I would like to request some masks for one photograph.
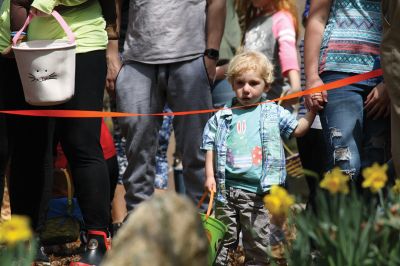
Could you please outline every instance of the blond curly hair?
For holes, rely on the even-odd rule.
[[[245,51],[238,54],[232,58],[229,64],[227,74],[227,79],[232,86],[235,78],[244,73],[250,70],[258,73],[265,83],[267,88],[274,80],[273,75],[273,65],[269,60],[263,53],[256,51]]]

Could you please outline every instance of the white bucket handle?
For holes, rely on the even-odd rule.
[[[58,22],[63,29],[67,36],[70,44],[75,43],[75,37],[72,31],[68,25],[62,17],[57,11],[53,10],[51,14]],[[26,28],[33,18],[34,17],[30,12],[23,26],[22,27],[13,38],[12,41],[13,42],[13,46],[17,46],[17,42],[21,34]]]

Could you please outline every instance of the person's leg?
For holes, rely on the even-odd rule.
[[[304,136],[297,139],[297,144],[302,165],[303,169],[314,172],[318,177],[310,175],[306,171],[305,175],[306,181],[308,185],[309,190],[309,194],[307,204],[309,206],[315,211],[315,200],[316,190],[319,184],[319,180],[323,177],[326,161],[325,157],[326,157],[325,145],[322,130],[318,129],[311,128],[308,133]]]
[[[68,160],[74,181],[75,191],[82,213],[87,231],[86,238],[84,242],[85,248],[80,257],[80,261],[70,265],[83,265],[79,263],[91,265],[99,265],[105,253],[110,247],[110,243],[107,239],[110,219],[110,182],[107,167],[100,142],[101,123],[101,119],[97,118],[71,118],[63,119],[57,119],[56,129],[63,149]],[[60,108],[65,109],[91,110],[98,111],[102,110],[103,104],[103,97],[106,73],[106,66],[105,51],[93,51],[76,55],[75,94],[71,100],[60,106]]]
[[[156,154],[156,165],[155,188],[157,189],[166,190],[168,187],[169,167],[167,157],[167,153],[170,137],[172,132],[172,128],[173,116],[164,116],[163,119],[162,125],[159,131],[158,144],[158,148]],[[163,112],[171,112],[167,105],[164,108]]]
[[[235,197],[228,196],[227,203],[216,201],[215,208],[215,217],[220,221],[227,227],[227,231],[224,236],[216,255],[215,264],[213,265],[219,266],[223,266],[228,265],[229,253],[236,250],[238,246],[239,242],[239,234],[241,229],[239,222],[239,208],[235,205],[237,205],[237,201]]]
[[[391,148],[393,164],[395,169],[395,174],[396,178],[400,178],[400,133],[399,135],[400,129],[400,102],[398,103],[392,104],[391,121]],[[400,80],[399,80],[397,84],[398,88],[400,88]],[[400,91],[396,97],[400,97]],[[400,78],[400,76],[396,77]]]
[[[184,116],[178,116],[174,117],[174,130],[176,138],[177,146],[182,155],[183,161],[183,171],[186,193],[193,201],[197,203],[204,191],[204,167],[205,165],[204,154],[200,149],[204,127],[211,115],[212,114],[199,114]],[[167,99],[168,99],[168,104],[173,111],[199,110],[212,109],[210,86],[202,57],[194,60],[171,64],[169,73]]]
[[[361,158],[363,126],[363,89],[355,84],[328,91],[328,101],[324,108],[320,113],[320,117],[327,149],[327,170],[330,170],[336,166],[340,168],[353,179],[357,179],[359,177],[361,165]],[[327,72],[322,75],[322,80],[326,83],[332,82],[349,76],[348,74],[335,72]]]
[[[6,117],[4,114],[0,114],[0,211],[3,200],[4,189],[5,181],[5,172],[9,157],[8,150],[8,143],[6,123]],[[5,102],[4,94],[4,90],[9,89],[4,86],[4,82],[3,82],[6,77],[2,75],[5,71],[6,63],[6,59],[0,57],[0,79],[2,82],[0,85],[0,110],[5,110],[4,100]]]
[[[6,119],[4,115],[0,114],[0,211],[2,205],[3,199],[5,180],[5,173],[8,160],[8,143],[6,125]],[[0,108],[0,110],[4,109],[5,108]]]
[[[112,217],[113,211],[113,202],[116,191],[119,176],[118,165],[117,155],[115,155],[105,160],[106,161],[107,167],[110,180],[110,209],[111,213],[108,230],[112,236],[114,235],[113,216]]]
[[[57,132],[61,144],[69,163],[72,175],[74,180],[75,190],[87,229],[106,230],[109,224],[110,210],[109,206],[110,202],[109,179],[107,167],[100,143],[100,133],[101,119],[93,118],[76,118],[62,119],[57,119]],[[92,110],[102,110],[104,83],[106,72],[105,51],[95,51],[76,55],[75,95],[72,99],[59,107],[65,109]]]
[[[269,259],[267,254],[267,250],[270,245],[279,245],[283,240],[283,233],[278,236],[277,234],[271,235],[271,226],[268,211],[265,209],[262,197],[253,193],[238,189],[234,189],[234,192],[236,200],[236,205],[239,210],[239,218],[243,236],[243,246],[245,254],[245,265],[269,265]],[[280,230],[274,230],[278,232],[283,232]]]
[[[7,134],[9,138],[11,158],[9,184],[12,214],[26,215],[31,219],[32,227],[35,231],[39,231],[45,219],[48,201],[51,195],[52,181],[52,144],[54,124],[52,119],[36,117],[19,116],[7,115],[6,119],[7,123]],[[3,88],[5,108],[10,110],[31,109],[39,109],[41,108],[28,105],[25,101],[21,82],[15,60],[6,58],[4,71],[2,74],[5,78],[2,84]]]
[[[113,234],[115,234],[118,230],[125,218],[127,214],[126,205],[125,198],[124,200],[125,194],[125,189],[122,183],[117,183],[116,188],[114,193],[114,197],[112,201],[112,210],[111,214],[112,216],[113,230]]]
[[[384,76],[385,84],[390,96],[391,102],[391,149],[393,161],[396,172],[396,177],[400,179],[400,97],[400,34],[399,36],[400,26],[398,22],[400,19],[400,2],[397,0],[382,0],[383,26],[383,34],[381,46],[381,57]]]
[[[106,159],[106,161],[110,183],[110,197],[111,203],[114,196],[115,192],[118,181],[118,164],[117,157],[116,155]]]
[[[123,181],[126,190],[125,199],[128,212],[131,212],[141,202],[148,199],[154,192],[155,166],[155,156],[158,143],[158,131],[161,125],[162,117],[148,116],[138,116],[134,117],[124,117],[119,119],[123,135],[126,139],[126,155],[129,162],[124,174]],[[124,65],[119,74],[116,85],[117,101],[117,109],[122,112],[148,114],[146,113],[161,113],[164,106],[164,97],[159,84],[165,80],[164,76],[165,72],[160,66],[134,62]]]
[[[126,216],[127,212],[126,208],[125,195],[125,189],[123,185],[122,178],[128,163],[125,152],[125,139],[122,135],[121,129],[117,118],[112,118],[113,124],[113,135],[114,143],[116,150],[117,154],[118,170],[118,177],[113,199],[112,200],[112,204],[111,213],[113,226],[112,230],[112,234],[115,235],[119,228],[121,227],[122,223]],[[110,98],[110,105],[111,111],[116,111],[116,102],[115,98]]]
[[[381,117],[376,119],[368,118],[365,115],[364,119],[362,152],[361,157],[361,169],[368,167],[375,163],[383,164],[388,162],[390,158],[390,120],[388,116],[387,118]]]

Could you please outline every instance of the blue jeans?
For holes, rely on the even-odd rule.
[[[364,109],[364,101],[373,88],[381,82],[381,78],[375,78],[328,91],[328,102],[320,113],[320,117],[327,149],[327,170],[331,170],[333,167],[338,166],[354,180],[359,180],[360,169],[367,167],[376,162],[383,164],[388,160],[389,142],[389,118],[381,118],[374,120],[371,118],[367,118]],[[354,74],[328,71],[321,74],[321,78],[324,83],[328,83],[351,76]]]
[[[156,167],[155,184],[154,182],[155,188],[160,189],[166,190],[168,187],[168,179],[169,169],[167,157],[167,153],[169,142],[170,137],[173,129],[173,116],[163,116],[163,121],[161,127],[159,131],[158,142],[158,146],[156,154]],[[173,112],[166,104],[162,112]]]

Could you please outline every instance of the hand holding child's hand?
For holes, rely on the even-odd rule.
[[[311,94],[311,98],[312,100],[317,102],[319,105],[323,105],[324,103],[324,98],[321,92],[317,93]]]
[[[211,191],[216,192],[216,185],[215,178],[213,177],[206,177],[205,183],[204,186],[206,191],[210,191],[211,193]]]
[[[40,10],[35,8],[36,7],[31,7],[30,12],[33,16],[45,17],[50,15],[46,13],[44,13],[44,12]]]
[[[322,101],[319,101],[312,99],[312,95],[306,95],[304,96],[305,102],[305,106],[306,106],[308,110],[312,110],[313,112],[317,112],[323,109],[323,105],[328,102],[327,97],[327,93],[328,92],[324,91],[320,93],[319,93],[322,97]],[[306,89],[309,89],[324,85],[323,81],[318,77],[319,78],[311,79],[307,79],[306,82]]]

